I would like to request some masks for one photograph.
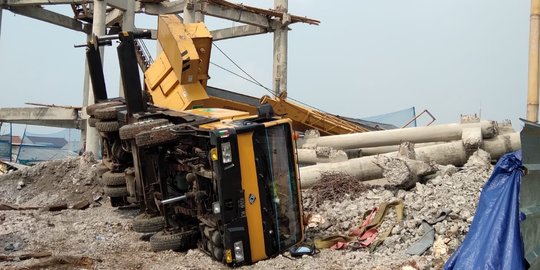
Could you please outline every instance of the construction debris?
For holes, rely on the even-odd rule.
[[[97,162],[92,154],[86,154],[80,157],[41,163],[14,171],[6,174],[0,175],[0,182],[2,186],[0,190],[0,202],[15,204],[21,206],[43,207],[50,206],[61,203],[69,205],[74,205],[84,199],[92,202],[94,195],[101,195],[102,191],[99,186],[96,171]]]
[[[53,254],[50,252],[38,252],[34,253],[27,253],[19,255],[4,255],[0,254],[0,261],[17,261],[30,259],[32,258],[37,259],[42,258],[49,257]]]
[[[329,235],[349,235],[362,221],[366,212],[386,202],[402,201],[404,206],[403,221],[396,223],[398,213],[391,207],[377,231],[390,233],[374,251],[352,245],[344,250],[322,249],[320,253],[291,260],[282,255],[247,267],[253,269],[343,268],[382,269],[427,269],[440,268],[465,237],[474,214],[480,191],[492,170],[491,163],[495,156],[513,147],[513,134],[508,132],[483,141],[481,150],[468,154],[461,141],[439,144],[418,148],[412,143],[403,144],[400,151],[379,156],[365,157],[301,168],[303,182],[308,175],[305,169],[368,160],[358,171],[377,171],[370,178],[379,178],[380,185],[367,184],[357,175],[346,174],[344,170],[319,172],[321,181],[314,181],[312,187],[303,189],[302,194],[307,227],[306,236],[308,242]],[[9,211],[0,211],[0,242],[6,253],[0,263],[2,269],[73,267],[85,269],[158,269],[187,268],[218,268],[223,266],[198,250],[181,253],[169,251],[155,253],[151,251],[149,243],[142,241],[140,235],[131,229],[133,218],[138,214],[136,209],[114,209],[105,202],[101,191],[97,185],[97,161],[86,155],[80,158],[48,162],[0,176],[0,209]],[[43,250],[53,250],[51,257],[24,260],[26,254],[34,254]],[[62,211],[54,212],[40,210],[37,206],[53,206],[60,203]],[[438,161],[457,161],[455,165],[443,165]],[[422,228],[424,222],[432,222],[431,230]],[[435,151],[443,151],[438,159],[429,154]],[[26,186],[18,191],[16,186],[21,179]],[[421,242],[415,253],[410,247]],[[448,213],[438,221],[441,212]]]
[[[395,152],[386,153],[378,156],[366,156],[333,163],[318,163],[314,165],[300,168],[300,173],[302,177],[302,186],[308,187],[324,178],[324,174],[341,172],[350,175],[360,181],[366,181],[381,178],[391,174],[387,167],[400,167],[401,171],[397,169],[397,174],[406,173],[400,181],[410,181],[403,184],[411,186],[416,181],[433,171],[429,164],[462,166],[476,150],[482,149],[489,153],[492,159],[496,160],[506,153],[520,149],[521,147],[519,134],[508,130],[507,124],[503,133],[499,135],[497,123],[490,121],[482,121],[477,123],[455,124],[362,133],[321,137],[317,137],[316,132],[311,132],[306,135],[302,143],[303,147],[313,147],[318,150],[323,144],[325,148],[333,147],[337,149],[358,149],[362,147],[393,147],[393,144],[407,140],[401,149],[409,149],[403,153]],[[418,148],[414,147],[414,141],[431,144]],[[459,141],[440,143],[441,141],[459,139]],[[308,160],[305,155],[299,155],[299,159]]]

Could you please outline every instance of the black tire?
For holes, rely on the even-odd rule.
[[[116,121],[99,121],[95,123],[95,128],[100,132],[117,132],[119,129],[119,123]]]
[[[214,247],[212,251],[212,254],[214,258],[218,261],[222,261],[223,259],[224,252],[223,248],[218,247]]]
[[[103,102],[89,105],[86,107],[86,113],[91,116],[93,116],[95,111],[99,109],[107,108],[108,107],[121,105],[124,104],[120,101],[105,101],[107,102]]]
[[[140,147],[148,147],[155,146],[172,142],[176,141],[180,136],[179,134],[171,130],[169,126],[160,126],[162,127],[157,127],[151,130],[142,132],[136,135],[136,145]]]
[[[151,247],[153,251],[175,250],[185,250],[190,248],[196,246],[196,239],[197,231],[192,230],[187,232],[175,233],[166,233],[163,231],[158,232],[151,237],[150,240]]]
[[[142,233],[152,233],[162,231],[165,225],[165,221],[164,217],[160,216],[152,217],[147,214],[143,214],[136,216],[133,220],[133,229],[135,232]]]
[[[161,126],[169,124],[168,120],[164,119],[149,119],[151,120],[147,120],[127,125],[121,127],[119,131],[120,139],[125,140],[134,139],[138,133],[145,131],[151,130],[152,128]]]
[[[213,244],[217,247],[223,247],[223,241],[221,233],[217,230],[215,230],[212,234],[211,236],[211,240]]]
[[[110,120],[117,119],[117,112],[122,109],[125,108],[125,105],[115,105],[117,106],[113,106],[97,109],[95,110],[93,116],[98,119],[103,120]]]
[[[104,185],[109,186],[126,186],[125,173],[121,172],[116,172],[106,171],[102,176],[103,181]]]
[[[106,186],[103,188],[105,196],[114,197],[124,197],[129,195],[128,191],[126,186]]]
[[[95,170],[98,177],[102,177],[104,173],[109,171],[109,169],[105,164],[101,163],[99,163],[98,165],[97,163]]]
[[[97,121],[98,122],[99,120],[93,117],[91,117],[87,119],[88,123],[89,126],[91,127],[95,127]]]

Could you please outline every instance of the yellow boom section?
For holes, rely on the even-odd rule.
[[[260,100],[263,104],[267,103],[272,106],[276,114],[280,115],[284,115],[292,120],[294,129],[303,131],[309,129],[316,129],[323,135],[332,135],[354,133],[365,132],[370,130],[342,119],[336,116],[290,102],[286,98],[265,96]]]
[[[208,77],[209,60],[211,47],[212,37],[209,32],[204,23],[183,24],[175,15],[164,15],[158,17],[158,39],[163,51],[145,73],[145,84],[152,97],[154,104],[171,109],[180,110],[190,109],[202,106],[202,101],[208,99],[205,88]]]
[[[158,17],[158,40],[163,50],[156,60],[145,72],[145,83],[155,105],[178,111],[190,110],[200,108],[219,108],[247,112],[253,115],[257,113],[256,104],[233,99],[229,97],[213,96],[208,95],[206,88],[212,42],[212,37],[204,23],[183,24],[176,15],[163,15]],[[365,127],[340,118],[336,116],[293,103],[287,100],[286,96],[278,97],[270,97],[266,96],[261,99],[262,103],[269,103],[278,115],[282,115],[291,119],[295,130],[304,131],[308,129],[318,129],[322,135],[344,134],[369,131]]]

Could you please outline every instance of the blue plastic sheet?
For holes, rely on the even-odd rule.
[[[498,162],[491,176],[483,188],[475,215],[468,234],[462,244],[446,263],[444,269],[513,269],[525,269],[525,262],[519,224],[519,195],[522,172],[521,150],[504,155]]]

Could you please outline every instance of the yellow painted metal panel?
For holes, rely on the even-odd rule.
[[[167,96],[171,94],[173,89],[174,90],[178,88],[176,86],[180,85],[179,84],[179,82],[174,72],[169,72],[163,79],[161,83],[160,84],[161,87],[164,95]]]
[[[217,118],[221,120],[238,118],[239,117],[243,116],[247,116],[250,114],[246,112],[217,108],[196,108],[198,109],[186,110],[186,112],[211,118]]]
[[[145,82],[148,87],[148,88],[153,90],[157,87],[164,77],[169,70],[170,69],[172,70],[168,64],[168,62],[163,60],[166,60],[166,55],[162,53],[161,53],[157,59],[154,62],[145,72]]]
[[[249,133],[239,134],[237,138],[239,147],[238,146],[241,172],[242,184],[244,191],[248,229],[250,241],[250,246],[252,261],[258,261],[267,258],[265,250],[265,242],[263,230],[262,217],[259,192],[255,162],[254,158],[253,139],[252,141],[253,132]],[[252,195],[256,198],[253,203],[249,203],[249,196]]]

